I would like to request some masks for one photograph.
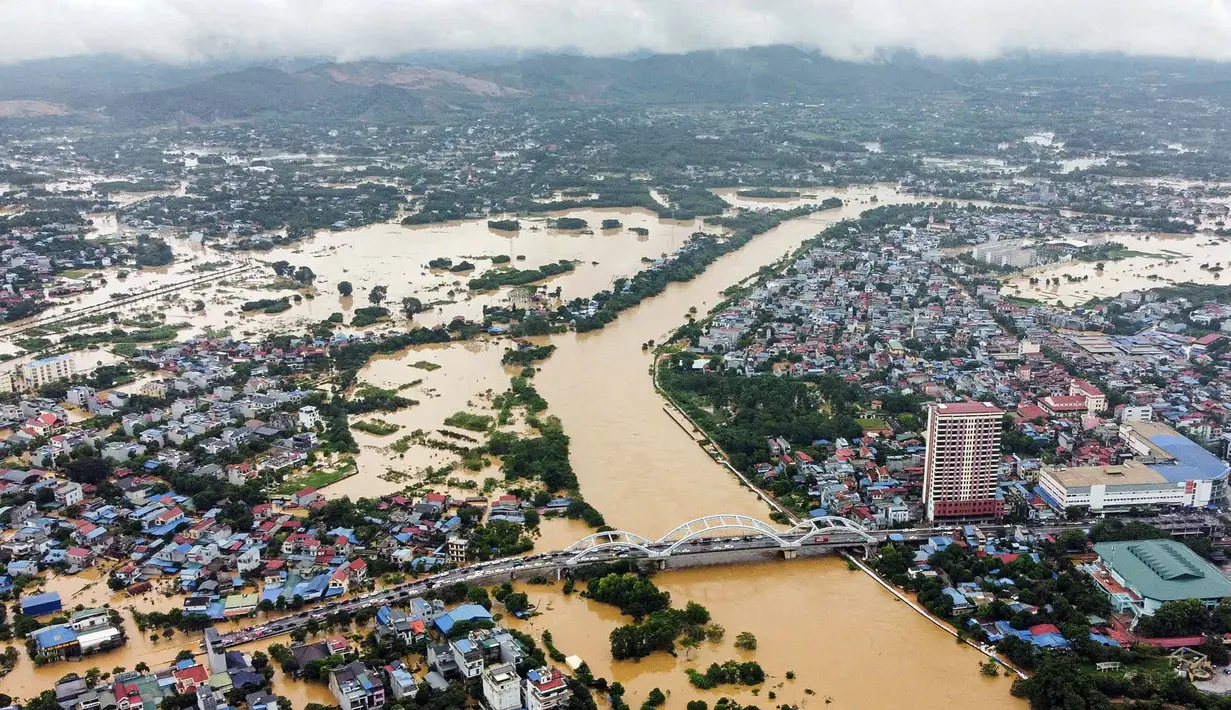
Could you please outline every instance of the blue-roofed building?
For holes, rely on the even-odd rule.
[[[345,537],[351,545],[357,545],[359,541],[352,529],[339,527],[327,531],[327,534],[330,538]]]
[[[392,695],[395,700],[400,700],[405,697],[412,696],[417,692],[417,683],[414,677],[399,659],[388,665],[384,668]]]
[[[963,593],[958,590],[951,587],[946,587],[941,590],[943,594],[949,596],[953,603],[953,613],[958,614],[974,609],[974,605],[970,601]]]
[[[62,609],[62,601],[58,592],[53,591],[41,594],[29,595],[21,598],[20,602],[21,612],[29,616],[41,616],[57,612]]]
[[[262,588],[260,600],[275,603],[283,591],[283,585],[277,584],[267,584]]]
[[[478,604],[463,604],[439,616],[434,620],[434,624],[442,633],[448,634],[456,622],[483,620],[490,621],[492,617],[490,611]]]
[[[77,655],[76,650],[79,646],[77,634],[68,624],[41,628],[33,633],[38,654],[53,660],[60,659],[72,655]]]
[[[310,579],[302,582],[295,586],[292,596],[300,596],[306,601],[314,601],[320,599],[325,593],[329,585],[330,573],[325,572],[317,575]]]
[[[1107,636],[1098,633],[1090,632],[1089,637],[1091,640],[1105,646],[1118,647],[1120,646],[1119,642]]]
[[[7,575],[14,577],[22,575],[29,576],[36,576],[40,570],[37,562],[29,560],[15,560],[6,564],[6,571]]]

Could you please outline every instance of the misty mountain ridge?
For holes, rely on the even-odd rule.
[[[375,120],[405,118],[427,120],[458,110],[496,110],[529,101],[551,104],[591,104],[671,105],[779,102],[808,103],[869,96],[910,98],[1003,81],[1007,78],[1065,83],[1116,76],[1122,82],[1133,76],[1165,77],[1178,85],[1227,76],[1225,65],[1177,60],[1142,61],[1116,57],[1013,57],[987,62],[933,60],[902,53],[865,63],[836,60],[815,51],[786,46],[608,58],[549,53],[519,58],[495,56],[424,63],[373,61],[311,63],[302,59],[274,61],[241,67],[224,63],[184,66],[143,63],[111,57],[95,60],[53,60],[0,67],[0,101],[42,101],[64,109],[101,114],[121,122],[137,124],[236,120],[260,116]]]

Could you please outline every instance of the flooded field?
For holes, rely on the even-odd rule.
[[[549,404],[548,414],[560,417],[571,439],[571,461],[586,499],[606,515],[609,524],[654,537],[691,518],[713,513],[741,513],[766,518],[769,510],[750,490],[740,487],[738,480],[701,450],[662,410],[663,404],[648,373],[652,359],[640,346],[651,339],[658,341],[684,321],[691,305],[702,311],[720,301],[721,291],[789,252],[836,220],[857,215],[871,206],[873,195],[882,204],[909,200],[889,187],[817,191],[816,201],[835,194],[848,202],[845,207],[788,222],[762,235],[740,251],[720,259],[695,280],[677,285],[622,315],[601,331],[552,337],[558,351],[540,366],[534,383]],[[406,387],[402,394],[421,404],[380,418],[402,427],[397,433],[379,438],[356,432],[362,450],[357,458],[358,474],[324,490],[327,495],[375,495],[397,491],[417,479],[389,476],[388,471],[411,472],[457,460],[455,455],[425,446],[412,446],[402,454],[389,448],[398,438],[419,428],[430,432],[441,427],[445,418],[459,410],[490,414],[489,395],[503,391],[516,370],[503,367],[499,362],[507,343],[480,341],[421,348],[373,360],[360,374],[360,381],[386,388]],[[501,478],[494,466],[479,472],[454,471],[448,476],[481,482],[489,476]],[[583,526],[569,526],[568,543],[587,533]],[[551,549],[542,539],[538,548]]]
[[[726,633],[722,643],[703,642],[697,649],[677,648],[677,658],[661,652],[639,661],[611,661],[608,637],[612,629],[630,621],[611,606],[564,594],[557,587],[522,586],[544,613],[527,621],[509,623],[539,639],[543,630],[551,630],[554,644],[566,655],[578,654],[597,676],[624,684],[628,702],[636,707],[655,686],[669,696],[668,707],[682,707],[686,701],[701,698],[712,706],[721,696],[764,707],[798,703],[799,707],[870,708],[910,707],[919,710],[974,708],[1025,710],[1027,704],[1008,695],[1011,679],[981,677],[978,666],[985,658],[970,647],[961,646],[862,573],[848,571],[841,560],[833,557],[771,562],[749,566],[701,568],[660,572],[653,580],[671,594],[673,606],[682,607],[690,600],[703,604]],[[690,686],[684,670],[732,660],[756,660],[768,677],[758,696],[743,686],[725,685],[705,692]],[[758,650],[747,652],[733,648],[735,635],[746,630],[756,635]],[[879,680],[892,673],[892,683]],[[793,670],[794,680],[784,677]]]
[[[443,427],[446,418],[458,411],[491,415],[490,396],[508,389],[510,377],[521,368],[507,369],[500,363],[506,344],[494,341],[479,340],[462,343],[411,348],[395,355],[375,357],[359,374],[362,382],[385,388],[407,387],[400,394],[420,403],[412,407],[371,417],[399,426],[401,430],[386,436],[377,436],[359,431],[354,435],[362,450],[356,458],[359,473],[323,490],[328,497],[368,497],[397,492],[412,482],[389,470],[408,474],[430,467],[437,468],[457,459],[456,454],[413,443],[405,452],[397,452],[390,446],[417,429],[432,433]],[[480,482],[488,476],[501,477],[495,469],[471,473],[460,469],[450,474],[453,478]],[[478,437],[483,435],[454,428],[455,435]],[[473,495],[477,492],[454,488],[451,492],[460,496]],[[446,490],[446,485],[436,485],[437,490]]]
[[[1093,298],[1113,297],[1126,292],[1188,282],[1203,284],[1231,283],[1231,275],[1221,278],[1217,270],[1203,269],[1201,265],[1231,267],[1231,241],[1206,234],[1188,235],[1131,235],[1117,234],[1109,238],[1124,245],[1135,255],[1125,259],[1104,261],[1102,270],[1094,262],[1072,261],[1037,267],[1005,280],[1003,294],[1072,306],[1084,303]],[[1031,285],[1030,278],[1038,279],[1037,283]]]

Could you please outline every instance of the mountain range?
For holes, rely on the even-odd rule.
[[[602,58],[557,54],[432,63],[428,57],[415,57],[415,61],[370,61],[338,63],[304,59],[245,66],[234,62],[182,66],[145,63],[112,57],[55,60],[0,67],[0,115],[39,115],[102,116],[132,124],[245,119],[260,116],[311,116],[330,119],[430,118],[446,112],[516,107],[530,100],[540,105],[716,104],[731,105],[766,102],[820,102],[837,99],[912,97],[1022,82],[1089,85],[1162,78],[1190,88],[1206,80],[1226,80],[1225,66],[1194,62],[1139,61],[1115,57],[1055,58],[1012,58],[990,62],[943,62],[902,55],[867,64],[835,60],[816,52],[783,45],[739,50],[700,51],[682,54]]]

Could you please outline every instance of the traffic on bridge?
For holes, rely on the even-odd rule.
[[[654,540],[630,532],[615,530],[590,535],[561,550],[520,557],[481,562],[440,572],[433,575],[357,596],[315,605],[268,621],[219,636],[218,644],[224,648],[289,633],[313,620],[323,621],[326,616],[340,612],[353,613],[365,608],[382,606],[425,594],[437,587],[457,583],[486,584],[522,576],[556,574],[578,565],[630,558],[650,559],[662,563],[671,558],[704,556],[705,564],[739,564],[759,558],[720,553],[779,551],[789,560],[805,549],[822,550],[871,547],[887,541],[892,535],[912,542],[952,532],[952,528],[918,528],[893,531],[870,531],[851,519],[835,517],[820,517],[803,521],[785,529],[749,516],[733,514],[719,514],[687,521]],[[1001,530],[1001,526],[980,526],[987,530]],[[1056,526],[1055,531],[1069,526]]]

